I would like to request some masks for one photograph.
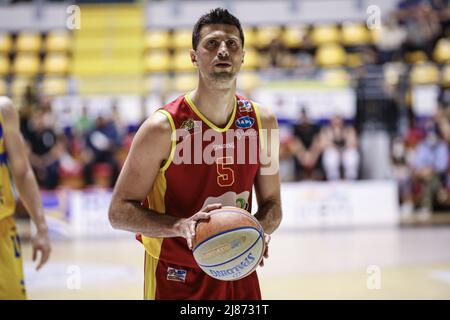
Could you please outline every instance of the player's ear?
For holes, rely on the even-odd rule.
[[[197,61],[197,56],[196,52],[192,49],[190,49],[190,53],[191,61],[192,62],[194,66],[198,66]]]

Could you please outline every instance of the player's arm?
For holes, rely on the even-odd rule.
[[[171,138],[172,130],[166,115],[156,111],[150,118],[145,121],[136,134],[125,162],[114,189],[109,210],[109,218],[111,225],[115,228],[142,234],[151,237],[174,237],[181,236],[186,238],[191,248],[191,240],[195,233],[196,220],[208,218],[207,211],[218,207],[214,205],[209,206],[190,218],[182,219],[157,212],[141,206],[142,202],[148,195],[163,163],[169,158],[172,142]]]
[[[37,270],[48,260],[51,250],[47,227],[38,186],[32,169],[29,163],[26,145],[20,132],[19,117],[9,98],[4,97],[0,97],[0,108],[4,121],[4,136],[6,151],[8,155],[8,164],[11,170],[15,185],[22,201],[36,227],[37,232],[33,239],[33,260],[36,260],[38,251],[41,253],[40,260],[37,266]]]
[[[274,232],[278,227],[282,218],[280,187],[279,164],[279,135],[278,124],[276,119],[272,112],[265,108],[260,107],[261,124],[263,131],[262,137],[259,138],[263,141],[260,154],[260,167],[257,173],[255,181],[255,188],[258,205],[258,210],[255,216],[259,221],[264,229],[265,233],[270,234]]]

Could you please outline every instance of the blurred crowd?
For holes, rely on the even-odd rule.
[[[51,190],[56,188],[62,184],[78,188],[88,188],[95,185],[100,185],[106,187],[113,187],[116,181],[128,147],[132,135],[128,133],[128,128],[123,123],[119,115],[117,106],[113,103],[110,113],[100,112],[94,115],[88,113],[87,105],[82,107],[82,111],[74,121],[72,127],[65,127],[60,125],[52,109],[52,99],[45,97],[40,97],[32,85],[27,87],[23,101],[23,106],[20,110],[20,124],[22,133],[28,146],[30,161],[41,188]]]

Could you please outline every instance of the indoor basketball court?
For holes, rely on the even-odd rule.
[[[277,117],[279,129],[282,222],[271,236],[268,259],[257,270],[263,299],[274,300],[345,299],[450,299],[450,47],[450,5],[448,1],[375,0],[370,3],[357,0],[172,1],[45,1],[3,1],[0,5],[0,94],[11,98],[20,115],[20,130],[29,147],[30,161],[38,182],[52,247],[51,258],[41,270],[35,271],[31,239],[35,232],[23,204],[18,198],[15,219],[20,233],[27,295],[30,300],[110,299],[141,300],[144,296],[144,247],[131,232],[113,229],[107,215],[119,173],[123,168],[136,132],[144,121],[158,109],[184,94],[193,114],[198,111],[187,94],[197,87],[198,72],[190,58],[193,25],[201,15],[216,7],[226,8],[241,20],[245,40],[245,58],[237,79],[237,92],[266,107]],[[206,204],[222,199],[240,208],[257,212],[255,189],[208,196]],[[261,125],[250,114],[256,106],[240,98],[233,109],[246,115],[230,123],[241,129]],[[263,248],[263,235],[254,221],[247,216],[248,238],[257,237],[257,250]],[[189,131],[198,125],[190,118],[180,126]],[[114,127],[114,134],[101,130]],[[206,126],[210,121],[199,116]],[[185,190],[183,196],[197,190]],[[219,147],[235,149],[224,144]]]

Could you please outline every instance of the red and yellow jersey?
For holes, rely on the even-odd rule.
[[[221,203],[225,206],[235,206],[243,208],[251,212],[252,189],[259,166],[260,135],[261,123],[258,107],[255,103],[241,96],[236,96],[234,108],[230,118],[226,126],[222,128],[217,127],[202,115],[187,93],[156,111],[164,114],[168,119],[172,128],[172,146],[170,156],[157,175],[151,191],[144,204],[155,211],[176,217],[187,218],[193,215],[207,205],[214,203]],[[168,238],[153,238],[142,236],[138,236],[150,256],[174,265],[193,267],[197,266],[184,238],[180,237]]]
[[[8,166],[8,161],[5,144],[4,137],[4,124],[3,117],[0,111],[0,220],[12,215],[14,214],[16,201],[13,192],[13,186],[10,172]]]

